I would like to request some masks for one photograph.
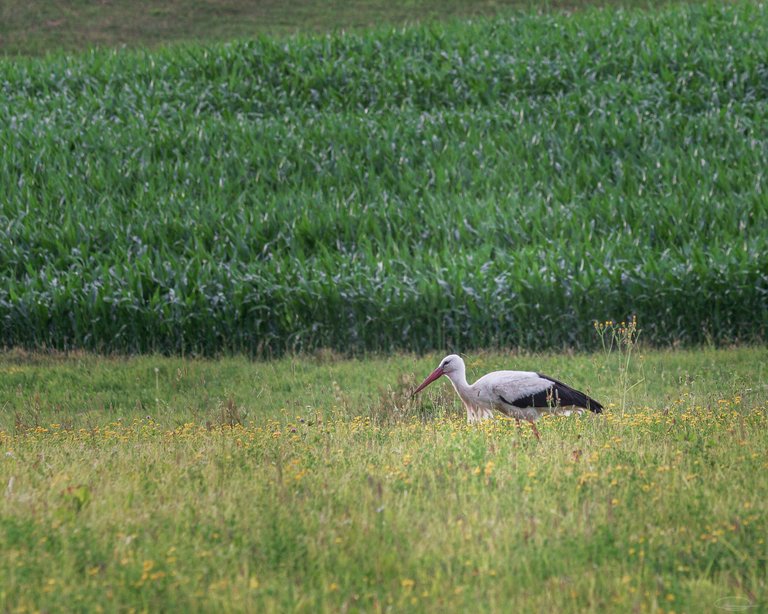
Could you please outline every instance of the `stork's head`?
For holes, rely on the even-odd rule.
[[[414,392],[413,395],[415,395],[431,383],[443,375],[450,375],[457,372],[464,371],[465,367],[463,359],[454,353],[445,357],[438,366],[419,386]]]

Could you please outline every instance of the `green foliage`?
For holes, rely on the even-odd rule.
[[[764,339],[768,320],[768,209],[766,205],[768,58],[765,6],[740,4],[669,7],[656,14],[606,10],[415,27],[394,31],[178,47],[156,52],[112,52],[0,62],[0,199],[0,341],[5,345],[178,353],[242,352],[264,355],[323,347],[352,351],[503,346],[595,346],[591,322],[638,315],[646,342],[666,344]]]

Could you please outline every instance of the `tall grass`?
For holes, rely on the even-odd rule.
[[[743,348],[688,352],[640,351],[635,358],[654,384],[631,389],[628,410],[616,412],[624,392],[609,355],[468,355],[470,379],[498,365],[544,369],[588,390],[606,405],[605,415],[543,419],[541,443],[509,421],[497,420],[469,428],[448,381],[437,384],[400,414],[392,399],[404,396],[439,357],[416,360],[407,356],[348,361],[286,358],[256,363],[239,357],[213,361],[175,357],[98,358],[0,354],[0,426],[0,607],[5,611],[313,611],[410,611],[715,612],[732,605],[762,613],[768,605],[768,472],[768,390],[765,386],[766,352]]]
[[[764,339],[768,322],[768,208],[766,201],[768,61],[766,8],[750,2],[730,5],[678,6],[657,12],[588,11],[574,15],[525,16],[348,35],[253,40],[215,46],[181,46],[155,52],[108,52],[0,62],[0,272],[0,340],[6,345],[128,351],[198,352],[243,351],[260,355],[324,346],[351,351],[403,348],[587,345],[594,342],[591,321],[638,315],[647,341],[658,343]]]

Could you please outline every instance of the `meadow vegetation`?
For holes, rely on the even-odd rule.
[[[672,6],[656,12],[588,10],[574,14],[530,15],[354,33],[172,47],[158,51],[110,51],[0,62],[0,243],[0,343],[11,346],[134,352],[273,355],[325,347],[350,352],[493,347],[594,347],[592,320],[639,315],[647,341],[659,344],[765,340],[768,311],[768,209],[766,205],[768,32],[764,4],[740,3]]]
[[[0,346],[16,348],[0,353],[0,611],[73,611],[422,611],[701,612],[731,609],[768,610],[768,362],[764,346],[729,342],[765,341],[768,322],[768,130],[768,23],[763,3],[673,5],[657,12],[590,10],[308,36],[0,60]],[[414,400],[409,394],[447,351],[465,350],[469,380],[499,368],[534,369],[566,381],[604,403],[606,413],[540,421],[541,441],[504,418],[469,428],[448,382],[435,384]],[[530,353],[533,347],[571,348],[557,353]]]
[[[0,356],[2,423],[0,427],[0,607],[7,611],[122,611],[337,611],[348,608],[379,611],[596,611],[704,612],[729,604],[767,607],[768,391],[764,383],[767,364],[763,349],[687,351],[637,351],[631,364],[632,387],[622,411],[622,377],[615,353],[571,356],[484,353],[467,356],[470,379],[499,366],[540,369],[566,378],[606,403],[606,415],[544,419],[541,443],[506,419],[469,428],[447,381],[433,387],[414,403],[407,395],[440,357],[395,356],[349,361],[330,355],[254,363],[239,359],[208,361],[155,356],[106,360],[86,355],[59,357],[13,353]]]
[[[5,0],[0,7],[0,54],[15,55],[44,54],[56,51],[77,51],[96,46],[113,47],[120,45],[152,47],[172,42],[229,40],[260,35],[283,36],[298,32],[322,32],[364,28],[384,24],[400,24],[497,14],[515,9],[538,10],[576,9],[595,5],[652,7],[665,3],[658,0],[555,0],[544,3],[527,0],[413,0],[395,2],[379,0],[175,0],[148,5],[130,0],[112,0],[98,3],[69,0],[54,3],[43,0]]]

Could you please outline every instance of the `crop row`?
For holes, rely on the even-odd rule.
[[[658,343],[764,339],[768,322],[768,129],[768,23],[762,4],[674,6],[655,13],[590,10],[576,15],[527,16],[351,35],[246,41],[226,45],[173,47],[159,52],[94,52],[82,56],[0,61],[0,275],[0,341],[5,345],[84,347],[108,351],[240,351],[263,354],[325,346],[351,351],[495,345],[553,346],[590,344],[591,320],[638,314],[647,339]]]

